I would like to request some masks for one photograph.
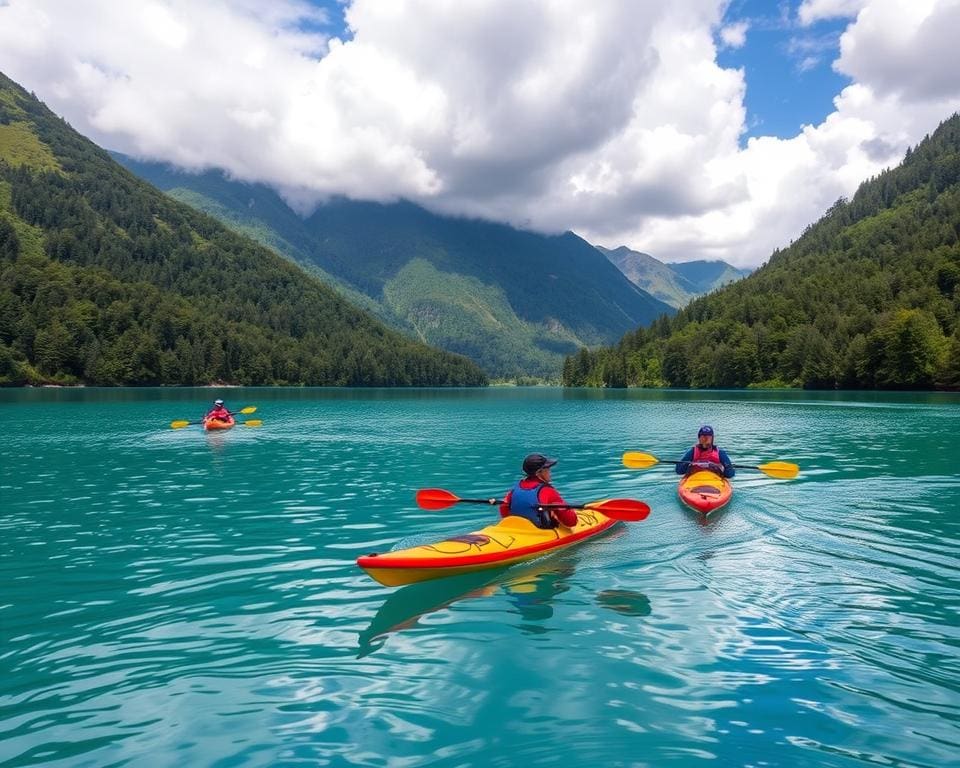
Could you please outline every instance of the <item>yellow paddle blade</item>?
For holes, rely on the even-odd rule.
[[[781,479],[788,479],[795,478],[799,472],[799,465],[791,463],[779,461],[775,461],[760,465],[757,468],[769,476]]]
[[[645,469],[655,465],[660,462],[656,457],[650,454],[639,452],[625,452],[622,458],[623,463],[626,467],[636,469]]]
[[[262,420],[249,420],[242,422],[238,422],[246,426],[254,427],[258,427],[262,426]]]
[[[240,410],[239,413],[245,415],[254,413],[258,408],[254,406],[248,406]]]
[[[171,421],[170,427],[173,429],[179,429],[190,425],[191,423],[190,421],[182,420]]]

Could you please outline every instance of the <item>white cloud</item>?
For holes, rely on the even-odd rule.
[[[830,19],[855,17],[864,6],[868,4],[870,0],[803,0],[797,12],[798,18],[804,26],[809,25],[821,20]]]
[[[878,94],[895,94],[906,103],[955,98],[960,90],[960,0],[913,0],[909,4],[890,0],[877,0],[863,9],[856,22],[841,38],[841,55],[836,64],[837,69],[858,81],[870,83]]]
[[[678,0],[674,3],[480,0],[440,3],[429,0],[354,0],[346,10],[352,38],[343,42],[301,30],[322,28],[323,15],[302,0],[279,0],[265,5],[254,0],[160,0],[120,3],[109,0],[11,0],[0,8],[0,70],[33,91],[84,133],[106,147],[195,169],[221,166],[238,178],[272,183],[303,211],[332,193],[379,201],[405,197],[441,212],[480,216],[550,231],[572,229],[594,242],[612,246],[624,244],[666,260],[720,257],[739,265],[755,265],[795,237],[839,196],[851,194],[861,180],[898,161],[904,151],[960,106],[957,49],[947,33],[958,26],[958,0],[917,0],[906,13],[903,2],[806,0],[801,20],[860,13],[843,34],[837,68],[855,81],[835,98],[835,112],[791,139],[757,138],[740,147],[745,118],[743,71],[719,67],[715,40],[734,46],[746,39],[745,23],[722,26],[724,0]]]
[[[740,21],[723,27],[720,31],[720,38],[726,47],[738,49],[744,46],[746,42],[746,34],[749,27],[749,23],[745,21]]]

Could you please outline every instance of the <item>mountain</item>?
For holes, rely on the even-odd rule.
[[[750,274],[752,270],[737,268],[721,260],[697,260],[688,262],[670,262],[667,266],[691,283],[694,287],[696,295],[704,294],[723,286],[736,281]]]
[[[722,261],[697,261],[682,263],[664,263],[648,254],[632,250],[623,245],[613,250],[596,246],[632,283],[656,298],[678,309],[684,306],[696,297],[748,275],[751,271],[738,269]]]
[[[277,254],[153,188],[114,162],[108,154],[78,134],[14,82],[0,74],[0,384],[189,385],[211,383],[337,385],[475,385],[487,382],[484,373],[466,358],[431,348],[392,331]]]
[[[275,192],[263,185],[238,182],[217,171],[193,174],[117,156],[129,169],[177,199],[211,214],[237,231],[248,234],[317,275],[335,290],[396,328],[433,345],[470,357],[492,376],[508,379],[531,377],[557,380],[564,356],[581,347],[613,342],[628,330],[675,310],[632,284],[594,248],[572,232],[552,237],[483,221],[437,215],[408,202],[382,204],[334,198],[303,219],[293,212]]]
[[[954,115],[906,155],[901,165],[863,183],[850,201],[840,199],[790,247],[774,253],[766,265],[747,277],[692,302],[675,316],[625,335],[616,346],[592,351],[584,349],[564,362],[565,385],[710,387],[799,386],[811,388],[960,389],[960,115]]]
[[[597,248],[633,283],[658,299],[676,308],[682,307],[700,293],[692,282],[666,264],[645,253],[632,250],[623,245],[611,250],[598,246]]]

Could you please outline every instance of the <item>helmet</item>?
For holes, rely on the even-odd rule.
[[[713,437],[714,435],[714,431],[712,427],[708,425],[704,425],[700,427],[698,433],[698,437],[706,435]]]
[[[217,399],[214,401],[214,405],[221,406],[225,403],[224,402],[222,399]]]
[[[538,453],[534,453],[527,456],[524,460],[522,466],[523,472],[528,476],[532,476],[542,469],[551,467],[557,463],[557,460]]]

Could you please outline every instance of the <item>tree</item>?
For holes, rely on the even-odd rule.
[[[867,349],[869,363],[879,385],[892,388],[929,388],[933,386],[937,375],[946,363],[947,343],[935,319],[926,311],[915,309],[903,309],[888,315],[868,338]]]

